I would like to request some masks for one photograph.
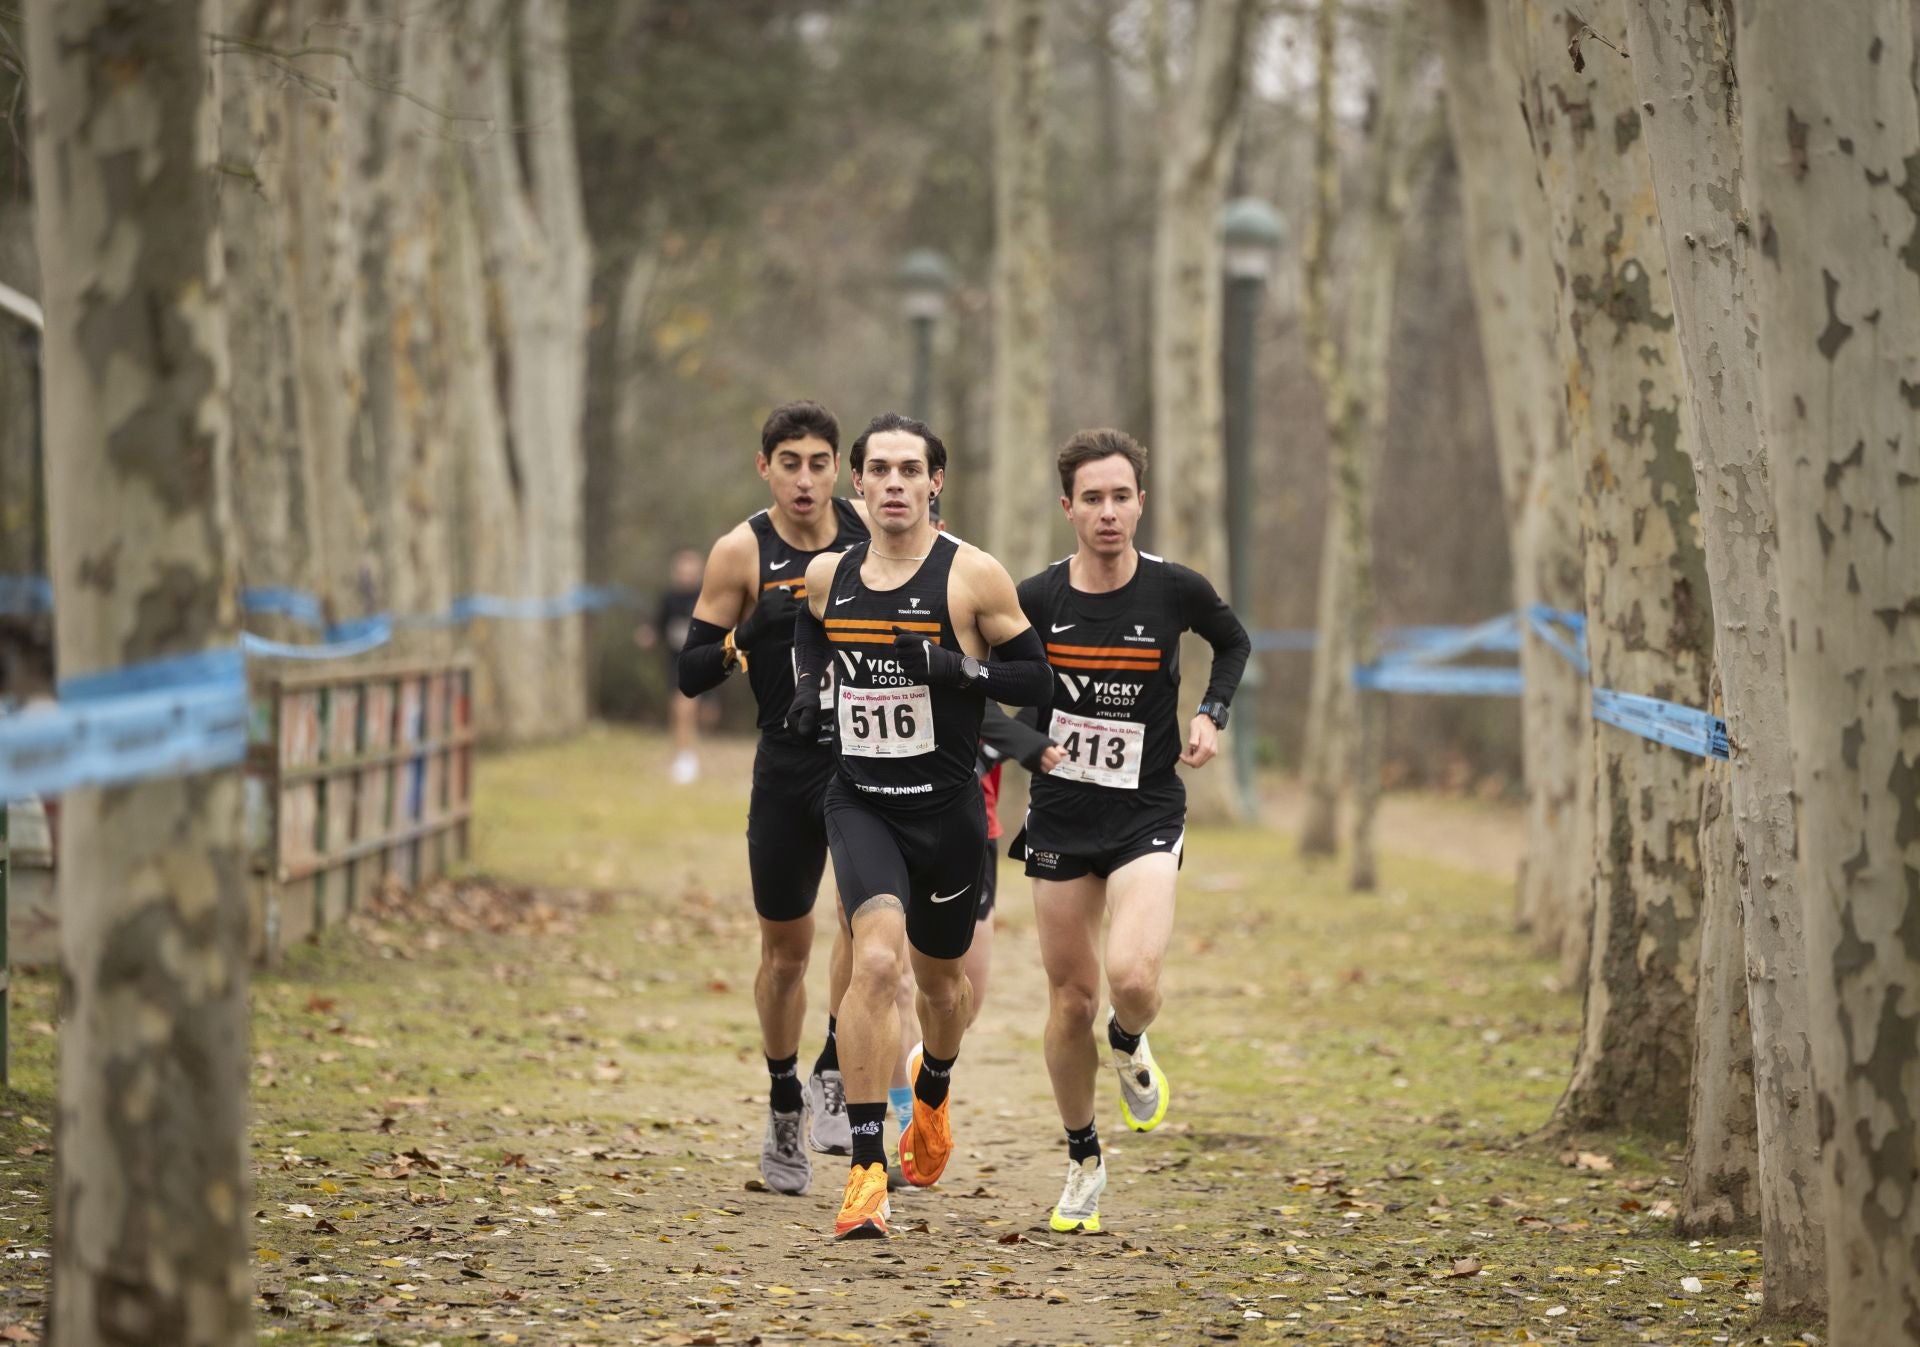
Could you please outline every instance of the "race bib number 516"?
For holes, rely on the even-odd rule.
[[[1138,789],[1144,746],[1145,726],[1134,722],[1078,716],[1056,709],[1050,722],[1049,737],[1065,752],[1065,759],[1052,769],[1053,777],[1122,789]]]
[[[925,685],[879,688],[856,688],[841,684],[838,694],[838,724],[841,754],[873,758],[901,758],[933,753],[935,745],[930,689]]]

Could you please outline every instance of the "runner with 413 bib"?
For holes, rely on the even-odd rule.
[[[933,527],[928,505],[945,481],[947,449],[925,424],[890,412],[876,418],[850,449],[855,481],[866,499],[875,536],[837,557],[818,557],[807,569],[807,596],[795,632],[796,687],[787,724],[798,737],[812,736],[822,715],[818,688],[830,664],[839,769],[825,800],[835,874],[852,939],[852,977],[838,1016],[839,1054],[851,1127],[852,1161],[835,1238],[884,1238],[889,1214],[883,1130],[889,1080],[899,1041],[897,1002],[903,934],[917,988],[914,1003],[923,1038],[913,1074],[914,1114],[900,1142],[901,1170],[909,1184],[925,1187],[940,1178],[952,1151],[948,1085],[971,1009],[964,959],[975,933],[975,887],[981,880],[987,820],[974,768],[985,699],[1029,707],[1046,699],[1050,676],[1039,639],[1021,612],[1012,581],[993,557]]]
[[[808,565],[817,556],[846,547],[868,536],[860,505],[831,495],[837,473],[839,428],[833,415],[816,403],[799,401],[776,408],[763,425],[757,466],[773,497],[772,504],[727,532],[712,548],[679,664],[679,684],[685,696],[697,696],[736,671],[746,671],[757,705],[761,738],[755,755],[747,828],[748,859],[762,952],[753,990],[770,1078],[769,1109],[760,1165],[767,1186],[779,1193],[802,1194],[810,1184],[811,1164],[803,1138],[809,1111],[798,1076],[798,1047],[805,1014],[805,977],[814,940],[813,908],[828,852],[822,801],[834,768],[833,751],[813,735],[792,736],[785,725],[795,686],[791,648]],[[837,1070],[815,1065],[811,1114],[815,1148],[846,1150],[846,1126]],[[834,971],[843,977],[848,954],[836,921]],[[831,1019],[826,1055],[833,1051]]]
[[[1038,722],[1062,752],[1056,762],[1033,778],[1026,827],[1013,846],[1033,881],[1037,931],[1050,989],[1045,1056],[1068,1142],[1068,1179],[1050,1222],[1055,1230],[1097,1232],[1105,1171],[1093,1113],[1099,1053],[1093,1036],[1103,962],[1098,942],[1103,908],[1110,916],[1103,960],[1112,1008],[1105,1035],[1119,1079],[1122,1116],[1134,1131],[1152,1131],[1166,1116],[1171,1090],[1145,1039],[1161,1005],[1160,974],[1172,932],[1176,878],[1184,841],[1186,801],[1176,762],[1198,769],[1210,760],[1252,646],[1242,625],[1206,579],[1195,571],[1136,549],[1133,541],[1144,503],[1145,450],[1119,430],[1077,433],[1058,454],[1064,509],[1077,535],[1075,554],[1019,584],[1020,606],[1043,636],[1054,682]],[[1191,629],[1213,646],[1207,690],[1183,728],[1179,707],[1181,634]]]

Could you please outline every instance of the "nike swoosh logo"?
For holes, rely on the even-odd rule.
[[[859,596],[856,595],[834,599],[835,606],[839,606],[852,601]]]
[[[1077,624],[1065,624],[1063,625],[1052,625],[1050,629],[1052,633],[1059,633],[1070,629]]]
[[[1152,841],[1152,845],[1158,846],[1162,845],[1166,845],[1166,839],[1154,838]]]
[[[793,559],[789,557],[775,563],[768,563],[768,570],[772,571],[781,569],[789,564]]]
[[[972,887],[968,885],[953,893],[945,896],[935,894],[931,896],[931,901],[936,904],[948,902],[958,898]]]

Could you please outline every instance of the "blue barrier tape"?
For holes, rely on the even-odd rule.
[[[242,590],[241,605],[244,612],[281,615],[314,628],[323,628],[327,626],[322,603],[315,595],[287,587],[249,587]]]
[[[1659,743],[1704,757],[1730,759],[1730,745],[1724,720],[1707,712],[1658,699],[1596,687],[1593,691],[1592,707],[1595,718]]]
[[[1584,675],[1591,670],[1585,650],[1585,620],[1583,615],[1557,610],[1545,604],[1533,604],[1526,613],[1528,628]]]
[[[179,775],[233,765],[246,758],[250,708],[244,663],[240,650],[229,648],[79,676],[62,682],[60,706],[37,708],[0,719],[0,799],[57,794],[80,787],[125,784],[145,778]]]
[[[29,616],[52,612],[53,592],[51,583],[46,577],[32,576],[0,576],[0,615],[17,616]]]
[[[1373,691],[1428,695],[1519,696],[1522,690],[1522,675],[1518,669],[1491,667],[1444,668],[1421,664],[1382,664],[1355,668],[1353,675],[1353,686]]]
[[[241,646],[248,655],[286,659],[309,660],[344,659],[368,653],[385,645],[392,640],[392,624],[385,617],[374,617],[341,624],[329,629],[327,642],[310,645],[278,642],[249,633],[242,634]]]

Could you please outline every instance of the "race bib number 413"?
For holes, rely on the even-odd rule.
[[[1138,789],[1144,749],[1145,726],[1134,722],[1078,716],[1057,709],[1053,711],[1048,735],[1067,756],[1050,773],[1057,778],[1122,789]]]
[[[841,684],[838,691],[838,727],[842,755],[876,758],[903,758],[932,753],[936,747],[929,687],[923,685],[877,688],[856,688]]]

